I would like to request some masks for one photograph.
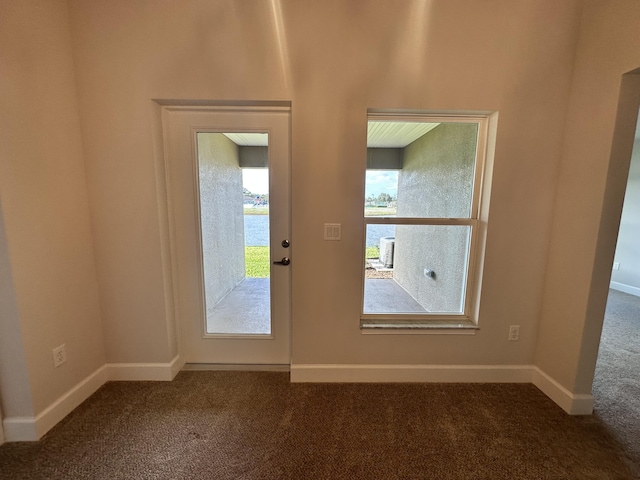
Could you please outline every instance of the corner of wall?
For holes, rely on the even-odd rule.
[[[2,200],[0,198],[0,402],[4,415],[13,414],[25,415],[33,413],[32,408],[33,401],[30,389],[28,370],[25,353],[11,265],[9,257],[8,247],[4,224]]]
[[[172,361],[167,363],[131,364],[106,364],[99,368],[53,402],[37,415],[15,416],[0,418],[0,445],[4,442],[29,441],[36,441],[43,437],[46,433],[98,390],[101,386],[110,381],[172,381],[183,367],[184,361],[177,355]]]
[[[5,440],[10,442],[21,441],[37,441],[59,422],[99,389],[108,379],[106,366],[102,366],[80,382],[45,408],[42,412],[34,416],[15,416],[5,418],[2,422],[5,434]]]
[[[539,368],[534,366],[532,372],[532,383],[566,412],[571,415],[592,415],[594,404],[594,399],[592,395],[588,394],[574,394],[565,388],[558,382]]]
[[[172,381],[184,365],[184,361],[178,354],[169,363],[111,363],[106,365],[109,381]]]

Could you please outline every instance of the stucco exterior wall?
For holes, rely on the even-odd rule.
[[[199,133],[198,138],[198,149],[200,204],[205,293],[207,309],[211,308],[245,278],[244,221],[242,199],[242,174],[239,165],[239,150],[236,144],[220,133]]]
[[[466,217],[470,215],[477,136],[477,126],[473,124],[440,124],[404,149],[404,164],[398,178],[398,205],[397,216],[402,217],[426,217],[443,218]],[[461,313],[470,233],[468,226],[416,226],[398,225],[396,229],[394,279],[430,313]],[[424,268],[435,271],[435,275],[432,279],[424,276]]]

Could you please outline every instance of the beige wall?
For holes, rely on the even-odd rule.
[[[640,4],[632,0],[611,2],[587,1],[584,8],[571,93],[561,165],[558,175],[558,188],[548,262],[548,269],[535,363],[574,393],[590,393],[618,227],[630,157],[640,92],[640,81],[635,80],[634,94],[625,95],[621,104],[623,108],[617,142],[613,142],[622,75],[640,66]]]
[[[159,132],[153,99],[220,100],[292,100],[293,257],[293,359],[294,363],[527,364],[532,363],[541,300],[556,181],[577,34],[579,2],[500,0],[494,2],[456,1],[262,1],[98,2],[71,0],[71,26],[85,146],[108,360],[112,362],[167,362],[175,351],[163,272],[166,267],[166,218],[158,198]],[[404,108],[434,110],[479,110],[500,112],[479,332],[474,336],[366,336],[359,331],[367,108]],[[323,222],[343,223],[342,242],[322,241]],[[506,342],[509,324],[521,324],[521,342]]]
[[[3,218],[2,202],[0,202],[0,339],[0,407],[5,411],[13,411],[25,416],[33,415],[34,413],[25,352],[19,315],[16,300],[16,294],[13,279],[11,263],[7,246],[7,240]]]
[[[105,360],[97,281],[94,259],[82,144],[76,94],[67,5],[66,1],[37,1],[7,0],[0,3],[0,98],[2,113],[0,117],[0,201],[4,234],[0,236],[0,257],[4,257],[1,280],[0,331],[2,347],[0,351],[0,393],[3,415],[7,417],[33,416],[104,364]],[[53,367],[52,348],[66,343],[67,363],[58,368]]]
[[[293,359],[294,363],[536,364],[574,393],[589,393],[625,181],[624,151],[610,158],[621,74],[640,66],[640,4],[634,0],[609,2],[537,0],[379,2],[374,0],[165,2],[69,0],[69,19],[65,2],[6,0],[0,3],[0,100],[0,199],[5,237],[0,253],[9,267],[0,278],[1,341],[12,345],[14,356],[0,349],[0,392],[4,416],[33,415],[105,362],[168,362],[177,352],[171,295],[166,207],[159,199],[163,190],[162,138],[156,99],[215,100],[292,100],[293,246]],[[361,335],[359,328],[367,108],[499,111],[479,332],[474,336]],[[323,242],[321,234],[323,222],[343,223],[343,241]],[[50,348],[65,342],[70,360],[63,368],[53,369]],[[506,342],[509,324],[521,325],[521,341]],[[89,215],[83,155],[91,206]],[[104,352],[98,300],[104,323]]]

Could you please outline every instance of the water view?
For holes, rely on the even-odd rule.
[[[249,247],[258,246],[269,246],[269,215],[244,215],[245,239],[245,246]],[[382,237],[395,236],[395,225],[369,225],[366,243],[366,247],[379,246],[380,238]]]

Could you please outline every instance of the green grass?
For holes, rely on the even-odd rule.
[[[269,247],[265,246],[259,247],[245,247],[245,257],[246,277],[251,278],[269,278],[270,274],[270,268]],[[366,247],[366,259],[379,258],[379,247],[374,246],[372,247]]]
[[[366,247],[365,258],[369,259],[378,258],[379,258],[380,250],[379,252],[379,247],[375,246],[371,246],[373,247]]]
[[[259,247],[245,247],[245,257],[246,277],[253,278],[268,278],[270,275],[270,269],[269,246],[261,246]]]
[[[244,215],[269,215],[269,207],[267,206],[265,207],[250,207],[244,208]]]
[[[396,216],[397,212],[397,208],[383,207],[365,207],[365,216]]]

